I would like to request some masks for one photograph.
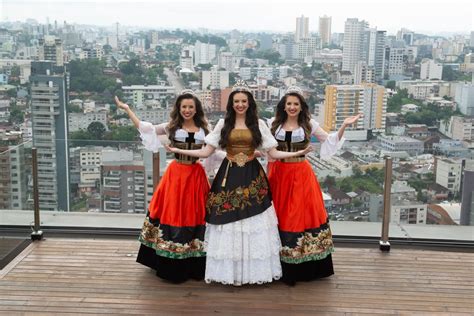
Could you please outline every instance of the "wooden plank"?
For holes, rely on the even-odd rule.
[[[294,287],[288,287],[280,282],[259,286],[236,287],[192,281],[177,285],[165,282],[156,277],[151,270],[136,263],[135,259],[139,242],[126,240],[99,240],[49,239],[40,243],[17,263],[0,281],[0,314],[28,314],[41,311],[47,314],[140,314],[203,315],[214,313],[228,314],[232,310],[237,315],[245,314],[252,315],[287,315],[396,314],[457,315],[472,314],[474,298],[474,279],[473,272],[474,254],[470,253],[409,250],[397,250],[385,255],[376,249],[356,248],[338,248],[333,257],[336,275],[326,279],[307,283],[299,283]]]

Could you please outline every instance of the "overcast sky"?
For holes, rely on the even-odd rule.
[[[173,28],[196,29],[202,27],[212,30],[227,30],[236,29],[244,31],[267,31],[286,32],[295,30],[295,17],[303,15],[309,17],[310,31],[318,31],[318,17],[325,14],[332,17],[332,32],[343,32],[346,18],[354,17],[368,21],[371,27],[375,27],[393,34],[402,27],[426,34],[443,34],[447,32],[458,32],[467,33],[474,29],[474,1],[462,0],[371,0],[328,0],[321,2],[314,0],[184,0],[124,0],[118,1],[100,0],[0,0],[0,17],[2,21],[23,21],[31,17],[44,24],[48,16],[51,24],[55,19],[61,23],[65,20],[70,23],[80,23],[109,26],[117,22],[123,25],[139,26],[155,28]]]

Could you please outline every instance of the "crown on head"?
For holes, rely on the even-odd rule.
[[[195,92],[191,89],[185,89],[181,91],[179,95],[181,96],[184,95],[189,94],[197,98],[197,96]]]
[[[251,93],[251,92],[248,86],[244,80],[238,80],[234,85],[232,89],[232,92],[237,91],[243,91]]]
[[[300,87],[296,86],[291,86],[286,90],[285,94],[295,93],[301,96],[302,97],[304,97],[303,92],[303,91]]]

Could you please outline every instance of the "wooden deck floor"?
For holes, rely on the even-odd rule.
[[[204,315],[214,314],[225,315],[328,315],[377,314],[472,315],[474,311],[474,254],[468,253],[394,249],[388,254],[381,253],[378,249],[354,248],[337,248],[333,258],[336,274],[330,278],[309,283],[299,283],[294,287],[289,287],[279,281],[267,285],[235,287],[192,281],[179,285],[169,284],[155,277],[151,270],[134,262],[139,242],[126,240],[49,239],[31,245],[13,262],[0,272],[0,314],[10,315],[127,314],[179,315],[183,314]]]

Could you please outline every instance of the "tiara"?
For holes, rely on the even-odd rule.
[[[232,89],[232,92],[237,91],[243,91],[251,93],[251,92],[248,86],[244,80],[237,80],[237,81],[234,85]]]
[[[191,89],[185,89],[180,92],[179,96],[183,96],[184,95],[189,94],[197,98],[197,96],[195,92]]]
[[[303,92],[303,91],[300,87],[296,86],[291,86],[286,90],[285,94],[295,93],[301,96],[302,97],[304,97]]]

